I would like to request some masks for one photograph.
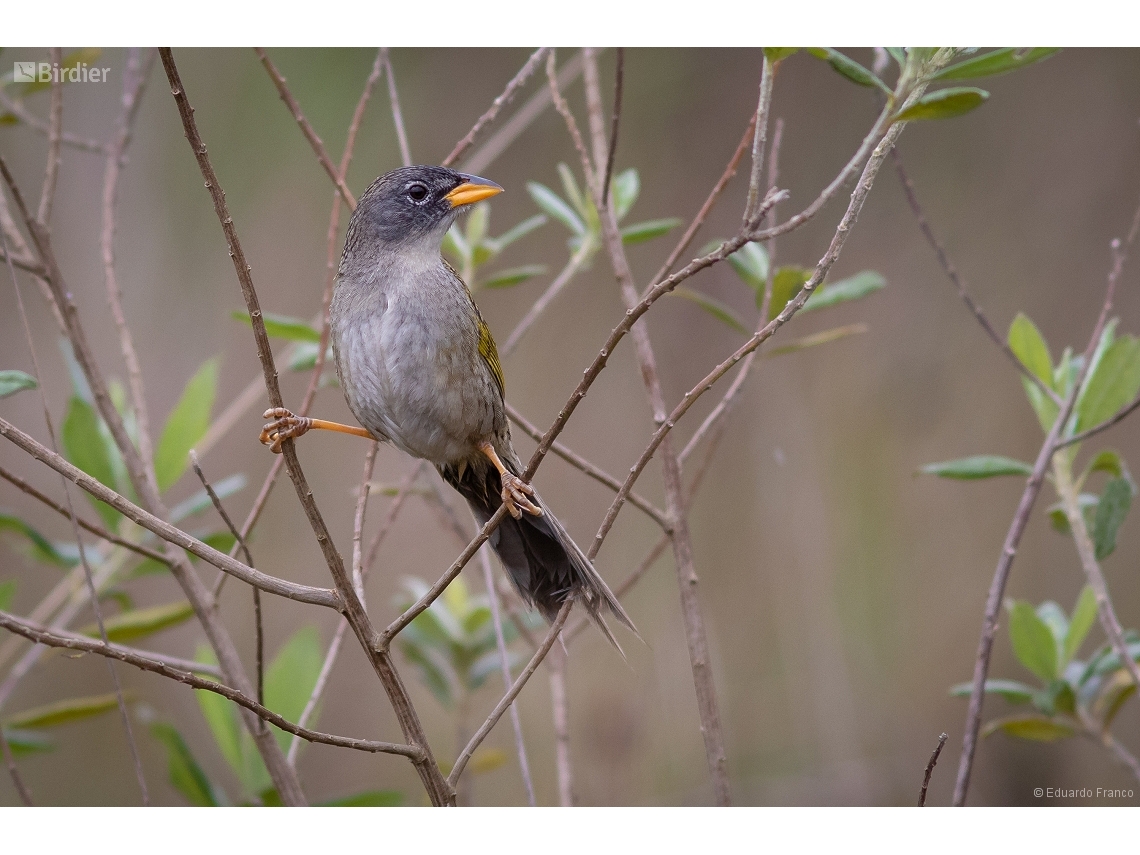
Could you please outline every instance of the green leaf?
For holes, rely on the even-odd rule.
[[[621,229],[622,244],[630,245],[647,241],[664,235],[683,223],[679,218],[664,218],[646,221],[631,225]]]
[[[317,628],[306,626],[297,631],[286,643],[266,670],[264,682],[265,705],[290,721],[298,721],[313,691],[322,666],[324,657]],[[272,726],[282,750],[287,750],[293,736]]]
[[[205,489],[201,489],[190,497],[174,506],[170,512],[170,522],[179,523],[185,519],[212,507],[212,502]],[[211,485],[219,499],[223,500],[235,494],[246,486],[247,481],[244,475],[239,472],[222,479]]]
[[[770,47],[764,49],[764,56],[773,65],[797,53],[801,49],[794,47]]]
[[[1060,50],[1059,48],[1034,48],[1027,50],[1019,48],[1005,48],[987,53],[944,68],[932,77],[936,80],[961,80],[1001,74],[1021,68],[1046,58]]]
[[[711,315],[742,334],[748,334],[748,329],[733,309],[724,303],[710,296],[683,286],[677,286],[671,293],[689,300],[695,303]]]
[[[201,712],[206,720],[221,754],[236,774],[240,777],[243,767],[243,761],[241,743],[241,727],[236,714],[236,708],[229,700],[214,692],[197,689],[195,691]],[[196,661],[216,665],[217,661],[210,647],[204,644],[198,647],[195,657]]]
[[[471,256],[471,249],[458,223],[454,223],[445,234],[441,246],[441,251],[458,263],[458,267],[465,267]]]
[[[557,169],[567,199],[585,222],[589,223],[597,218],[597,213],[592,203],[587,201],[577,183],[572,170],[564,163],[558,163]]]
[[[1123,335],[1116,339],[1107,347],[1102,358],[1091,366],[1086,388],[1076,406],[1078,418],[1077,429],[1082,430],[1094,427],[1106,421],[1134,399],[1140,391],[1140,339],[1130,335]]]
[[[495,247],[496,251],[501,251],[511,244],[545,224],[548,220],[545,215],[539,214],[528,218],[498,237],[488,241]]]
[[[1000,730],[1011,736],[1034,741],[1051,742],[1070,737],[1076,733],[1072,727],[1062,722],[1042,717],[1034,717],[1012,718],[993,721],[987,724],[982,732],[983,737],[987,737]]]
[[[539,264],[532,264],[501,270],[481,283],[481,287],[490,289],[511,287],[526,281],[533,277],[542,275],[547,272],[547,266]]]
[[[1105,698],[1103,704],[1104,710],[1102,718],[1102,729],[1106,732],[1110,729],[1115,718],[1126,701],[1137,692],[1136,685],[1128,676],[1124,685],[1114,685]]]
[[[785,266],[777,269],[774,274],[771,301],[769,308],[767,320],[771,320],[779,315],[790,301],[795,297],[810,278],[812,272],[804,268],[792,266]],[[759,308],[763,300],[763,288],[757,292],[757,305]]]
[[[639,175],[636,169],[630,168],[612,177],[610,190],[615,218],[619,222],[623,219],[636,201],[640,192],[640,182]]]
[[[1030,464],[1007,457],[995,455],[979,455],[946,462],[927,464],[918,471],[923,474],[932,474],[940,477],[967,480],[979,479],[1005,475],[1028,476],[1032,474],[1033,469]]]
[[[1074,607],[1069,623],[1068,631],[1064,641],[1063,654],[1064,664],[1070,662],[1079,650],[1096,618],[1098,609],[1095,597],[1091,587],[1086,585],[1082,590]]]
[[[989,93],[983,90],[971,87],[954,87],[927,93],[916,102],[895,117],[895,121],[911,121],[953,118],[974,110],[988,99]]]
[[[1010,608],[1010,619],[1009,632],[1014,652],[1021,664],[1044,681],[1048,682],[1059,676],[1057,650],[1057,644],[1047,624],[1041,619],[1032,605],[1024,601],[1016,601]]]
[[[37,731],[3,727],[0,731],[0,737],[6,740],[14,756],[20,756],[34,753],[49,752],[55,749],[55,742],[46,734]]]
[[[13,579],[4,582],[0,582],[0,611],[9,611],[12,604],[17,586],[17,581]]]
[[[267,334],[270,338],[279,338],[294,341],[318,343],[320,339],[320,331],[301,319],[277,314],[262,312],[262,318]],[[243,322],[248,326],[252,327],[252,321],[248,313],[240,310],[236,310],[230,313],[232,318]]]
[[[292,348],[292,354],[289,359],[288,367],[291,371],[302,372],[311,370],[315,368],[319,351],[319,344],[308,342],[299,342]],[[333,353],[330,345],[326,350],[325,367],[333,364]]]
[[[12,369],[0,371],[0,398],[7,397],[25,389],[34,389],[38,385],[34,377],[18,370]]]
[[[112,490],[117,489],[111,455],[100,427],[100,420],[92,406],[78,397],[71,397],[61,432],[63,444],[68,457],[73,464]],[[119,515],[113,508],[88,496],[107,527],[113,529],[117,526]]]
[[[62,568],[68,568],[77,564],[78,560],[65,555],[54,545],[23,520],[13,515],[0,513],[0,532],[7,531],[16,532],[28,540],[27,552],[32,559],[40,562],[52,564]]]
[[[479,245],[487,235],[487,229],[489,221],[489,204],[484,201],[472,207],[467,215],[466,220],[467,227],[465,233],[468,243],[473,247]]]
[[[1078,506],[1084,516],[1087,528],[1091,531],[1094,523],[1094,512],[1099,502],[1099,496],[1081,492],[1078,497]],[[1071,534],[1071,529],[1062,504],[1058,502],[1047,509],[1052,527],[1058,532],[1065,535]]]
[[[403,792],[392,790],[377,790],[363,792],[352,795],[332,799],[320,802],[318,806],[331,807],[391,807],[402,806],[406,800]]]
[[[169,779],[171,783],[187,800],[193,806],[219,806],[226,803],[196,760],[178,730],[166,723],[157,722],[150,725],[151,734],[165,745],[167,752],[167,762]]]
[[[1026,704],[1030,702],[1036,690],[1025,684],[1017,681],[1000,679],[988,679],[983,686],[984,692],[999,695],[1009,702],[1015,704]],[[955,685],[951,690],[952,695],[958,697],[969,697],[972,693],[972,683],[967,682]]]
[[[1096,559],[1100,561],[1108,557],[1115,550],[1117,533],[1129,511],[1132,498],[1132,487],[1124,478],[1113,478],[1106,484],[1098,505],[1092,533],[1094,542]]]
[[[807,336],[776,348],[766,351],[763,356],[770,358],[833,342],[854,335],[866,333],[868,329],[865,324],[853,324],[827,330]]]
[[[807,48],[808,52],[814,57],[828,62],[834,70],[847,79],[861,86],[877,87],[889,96],[893,94],[891,88],[870,71],[858,63],[841,53],[831,48]]]
[[[1009,347],[1027,369],[1051,388],[1053,380],[1053,364],[1047,344],[1037,327],[1030,318],[1020,311],[1011,324],[1008,335]]]
[[[560,197],[547,187],[537,182],[531,181],[527,183],[527,191],[537,206],[546,214],[564,225],[575,235],[583,236],[588,232],[582,220]]]
[[[123,643],[152,634],[184,622],[195,615],[193,609],[188,601],[182,600],[176,602],[147,608],[128,611],[105,619],[103,624],[110,642]],[[100,636],[97,624],[90,624],[77,631],[81,634],[97,638]]]
[[[81,62],[89,65],[99,59],[103,51],[99,48],[81,48],[61,59],[61,68],[68,69],[78,67]],[[23,84],[18,96],[20,100],[36,92],[50,89],[51,83],[47,81],[38,80]],[[62,78],[64,83],[70,82]]]
[[[1058,679],[1052,681],[1048,687],[1034,694],[1033,704],[1044,714],[1051,717],[1060,713],[1071,714],[1075,713],[1076,701],[1073,689],[1066,681]]]
[[[859,299],[885,287],[886,281],[882,275],[874,271],[863,271],[853,276],[830,284],[824,284],[810,296],[800,311],[805,312],[826,308],[845,302]]]
[[[218,359],[208,359],[187,383],[180,399],[168,418],[155,452],[154,465],[159,490],[164,492],[178,480],[189,464],[188,453],[202,438],[207,432],[217,387]]]
[[[1063,644],[1068,632],[1068,617],[1060,606],[1052,601],[1045,601],[1038,606],[1036,611],[1039,617],[1049,628],[1060,655],[1063,648]],[[1062,665],[1058,670],[1064,670]]]
[[[887,47],[884,48],[900,67],[904,66],[906,62],[906,54],[904,49],[899,47]]]
[[[113,693],[101,695],[73,698],[34,708],[15,715],[4,721],[5,727],[24,728],[49,728],[100,715],[117,708],[117,696]]]
[[[727,257],[729,263],[744,282],[751,287],[756,295],[757,307],[762,300],[769,273],[769,256],[764,246],[756,242],[749,242]],[[703,255],[720,245],[718,241],[710,247],[706,247]]]
[[[1113,449],[1104,449],[1093,458],[1086,467],[1080,479],[1082,484],[1093,472],[1100,471],[1105,472],[1117,478],[1124,478],[1131,481],[1131,476],[1121,455]]]

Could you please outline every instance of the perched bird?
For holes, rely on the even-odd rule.
[[[512,444],[504,402],[504,380],[494,340],[465,283],[441,256],[441,242],[463,208],[503,191],[492,181],[440,167],[412,165],[381,176],[362,195],[349,224],[330,311],[331,340],[337,371],[348,405],[363,428],[296,416],[284,408],[268,409],[261,441],[278,453],[284,439],[297,437],[312,429],[329,429],[389,442],[410,455],[432,462],[445,480],[466,499],[481,526],[505,503],[509,512],[489,539],[519,594],[551,622],[568,596],[576,596],[611,642],[620,648],[601,616],[603,608],[636,633],[632,621],[593,566],[531,486],[520,478],[523,468]]]

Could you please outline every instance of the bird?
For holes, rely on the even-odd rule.
[[[495,182],[437,165],[398,168],[377,178],[361,196],[349,222],[330,309],[330,338],[337,374],[348,405],[361,427],[295,415],[285,407],[266,410],[260,440],[278,454],[284,441],[318,428],[388,442],[415,458],[427,460],[466,501],[481,527],[505,504],[508,512],[488,539],[519,595],[552,623],[569,596],[582,603],[596,625],[620,653],[621,648],[602,615],[606,611],[637,635],[636,627],[607,584],[534,488],[521,478],[524,468],[513,446],[504,401],[505,383],[495,341],[465,282],[440,254],[443,237],[459,215],[472,204],[504,192]]]

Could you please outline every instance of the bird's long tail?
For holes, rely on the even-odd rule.
[[[602,613],[605,609],[637,635],[636,627],[598,572],[536,493],[531,500],[545,511],[540,517],[524,512],[519,520],[507,514],[489,540],[517,590],[524,600],[538,608],[548,621],[553,622],[565,600],[572,594],[584,605],[591,618],[607,638],[620,652],[621,648],[603,618]],[[501,505],[501,482],[498,473],[489,465],[474,464],[461,467],[446,465],[437,467],[442,477],[466,499],[480,525],[485,524]]]

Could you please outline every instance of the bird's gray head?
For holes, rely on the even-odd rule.
[[[352,217],[346,242],[346,252],[362,242],[377,243],[387,248],[433,239],[436,247],[464,207],[502,192],[502,187],[483,178],[436,166],[412,166],[395,170],[380,177],[364,192]]]

